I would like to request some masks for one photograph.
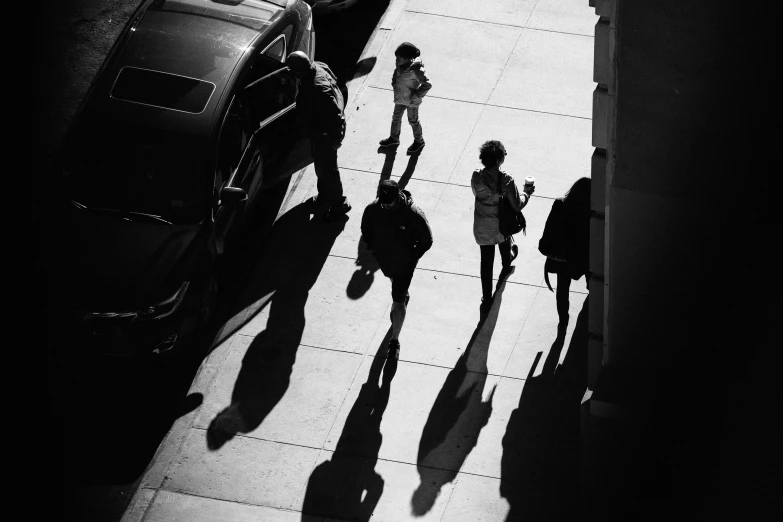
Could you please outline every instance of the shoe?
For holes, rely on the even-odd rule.
[[[381,147],[390,147],[399,145],[400,142],[398,138],[389,137],[380,141],[379,143]]]
[[[409,155],[417,153],[421,151],[425,145],[425,144],[424,140],[420,141],[415,141],[412,145],[407,148],[407,152]]]
[[[510,255],[511,253],[510,258],[507,263],[502,263],[502,268],[505,270],[510,268],[513,262],[518,256],[518,245],[515,244],[511,246]]]
[[[340,215],[344,215],[348,213],[353,207],[345,200],[342,204],[333,206],[329,208],[323,216],[325,221],[330,221],[334,218]]]
[[[398,361],[399,359],[400,348],[400,344],[398,340],[390,340],[387,358],[392,361]]]
[[[480,316],[482,319],[486,317],[488,315],[492,305],[493,301],[492,299],[486,299],[486,301],[483,297],[482,300],[480,307]]]

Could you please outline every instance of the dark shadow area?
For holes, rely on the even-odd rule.
[[[355,64],[353,78],[357,78],[368,75],[372,70],[375,66],[377,59],[374,55],[360,60]]]
[[[577,318],[572,338],[563,365],[557,365],[564,346],[564,331],[560,332],[554,341],[539,376],[533,376],[542,356],[539,352],[525,382],[517,408],[511,414],[502,443],[500,494],[509,502],[510,508],[507,521],[533,520],[540,521],[579,520],[579,490],[580,402],[586,386],[587,324],[588,302],[586,297],[583,306]]]
[[[318,465],[310,476],[302,507],[303,521],[310,515],[324,516],[341,520],[369,521],[383,492],[384,480],[374,469],[382,442],[380,427],[383,414],[388,403],[391,383],[397,368],[397,361],[387,361],[386,355],[392,332],[390,328],[375,354],[367,380],[362,386],[358,396],[346,419],[344,427],[331,459]]]
[[[433,405],[423,430],[419,445],[417,461],[417,470],[420,476],[420,482],[411,499],[411,511],[414,516],[423,516],[431,510],[444,485],[454,480],[467,457],[476,445],[481,431],[491,416],[495,388],[490,392],[486,401],[482,401],[487,375],[487,358],[507,278],[501,278],[498,282],[493,309],[485,320],[477,325],[464,352],[448,375]]]
[[[390,179],[393,169],[394,162],[396,157],[398,146],[391,147],[378,147],[378,153],[385,155],[384,163],[381,170],[381,176],[380,181],[386,180]]]
[[[216,450],[238,433],[247,433],[257,428],[286,392],[297,351],[305,325],[304,309],[310,290],[315,283],[336,238],[344,228],[346,218],[329,222],[311,217],[307,204],[303,203],[288,211],[275,223],[269,242],[275,249],[267,255],[256,272],[258,283],[250,282],[251,299],[272,293],[268,322],[265,330],[258,334],[247,349],[233,392],[231,404],[213,418],[207,433],[207,441],[209,449]]]
[[[405,170],[401,176],[399,181],[399,185],[400,189],[403,189],[411,178],[415,170],[416,166],[418,162],[419,154],[414,154],[409,157],[408,163]]]
[[[389,0],[381,0],[369,1],[364,0],[349,9],[327,16],[319,16],[315,18],[313,26],[316,33],[316,40],[315,59],[327,63],[341,82],[348,82],[357,72],[363,75],[368,74],[374,66],[376,57],[368,57],[363,60],[359,61],[361,54],[389,4]]]
[[[356,261],[357,268],[350,280],[346,289],[347,296],[351,299],[358,299],[362,297],[371,286],[374,280],[374,274],[379,268],[377,261],[367,247],[366,243],[360,238],[357,244],[358,251]]]

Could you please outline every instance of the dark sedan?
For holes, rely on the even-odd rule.
[[[241,230],[261,189],[287,160],[298,134],[292,110],[295,106],[296,81],[283,64],[288,53],[300,49],[313,58],[315,46],[310,6],[300,0],[153,0],[142,3],[117,41],[93,83],[69,133],[63,156],[63,186],[67,195],[66,208],[58,218],[66,248],[57,262],[79,330],[101,352],[122,355],[170,352],[210,317],[217,285],[217,270],[228,242]]]

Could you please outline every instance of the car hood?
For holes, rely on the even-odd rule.
[[[200,227],[196,225],[174,225],[126,220],[115,214],[107,214],[84,210],[72,211],[61,239],[61,266],[68,290],[68,299],[76,309],[97,312],[118,312],[151,305],[173,293],[189,275],[188,271],[199,251]]]

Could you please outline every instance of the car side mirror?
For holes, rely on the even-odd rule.
[[[234,206],[247,200],[248,198],[246,191],[241,188],[228,186],[221,189],[220,193],[221,205]]]

